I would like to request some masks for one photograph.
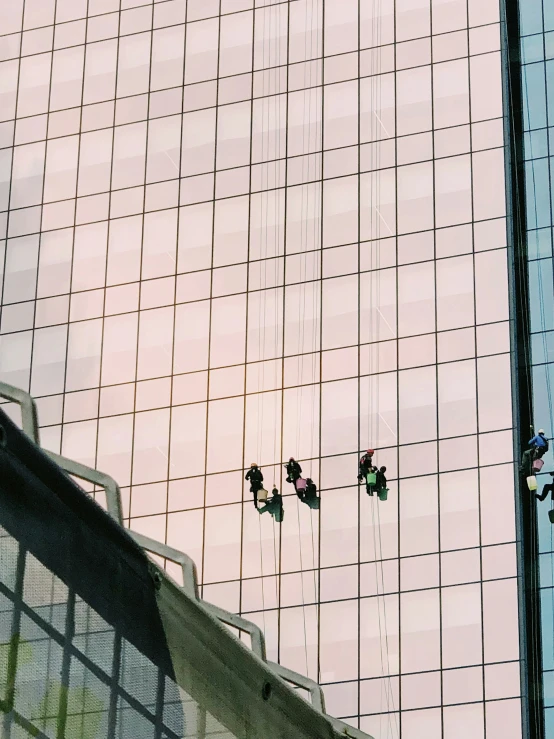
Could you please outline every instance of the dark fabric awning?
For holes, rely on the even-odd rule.
[[[154,585],[145,553],[119,525],[12,422],[0,408],[0,425],[4,432],[0,437],[0,525],[93,608],[111,625],[116,625],[122,636],[169,676],[173,678],[173,668],[156,600]]]

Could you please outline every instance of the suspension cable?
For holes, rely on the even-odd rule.
[[[257,436],[258,464],[262,464],[264,428],[265,382],[265,334],[267,298],[266,285],[267,221],[267,197],[268,191],[267,174],[267,151],[269,147],[269,108],[268,112],[268,123],[266,127],[266,105],[268,101],[266,97],[266,49],[268,53],[269,59],[268,64],[271,64],[271,25],[269,25],[268,43],[266,43],[266,23],[268,19],[268,11],[264,10],[262,38],[262,86],[261,109],[261,166],[266,168],[266,184],[265,193],[266,205],[264,218],[264,190],[260,194],[260,253],[261,263],[260,275],[261,281],[260,300],[262,304],[258,312],[258,361],[261,365],[261,390],[257,395],[257,421],[258,431]],[[266,625],[265,586],[263,560],[263,540],[261,515],[258,513],[258,521],[260,545],[260,576],[262,603],[262,615],[265,632]]]
[[[371,254],[369,275],[368,338],[369,365],[367,422],[368,442],[373,447],[372,438],[379,446],[380,438],[380,325],[379,312],[381,301],[381,281],[380,248],[381,222],[379,218],[374,218],[374,209],[380,210],[381,189],[380,174],[380,134],[377,111],[382,101],[381,56],[381,0],[374,0],[372,10],[372,44],[377,60],[375,72],[370,78],[370,133],[371,147],[369,180],[370,184],[370,226]],[[388,735],[393,736],[393,721],[396,735],[399,736],[398,718],[396,713],[390,666],[389,635],[385,591],[385,585],[380,514],[380,502],[375,495],[371,500],[376,586],[381,666],[387,711]],[[382,600],[383,614],[382,619],[380,600]]]
[[[300,449],[301,430],[303,422],[304,372],[306,295],[307,287],[308,220],[310,208],[310,188],[309,184],[310,166],[309,152],[311,145],[312,122],[311,115],[314,20],[314,4],[312,0],[310,4],[305,0],[304,72],[302,132],[302,161],[300,227],[300,273],[298,301],[298,368],[299,374],[296,416],[296,449]],[[302,549],[302,532],[300,512],[301,500],[296,499],[298,526],[302,607],[303,616],[306,674],[309,675],[306,616],[306,602],[304,584],[304,565]],[[313,522],[310,515],[312,552],[312,568],[315,578],[315,542],[313,534]],[[313,451],[313,427],[310,438],[309,460],[311,477],[311,459]]]

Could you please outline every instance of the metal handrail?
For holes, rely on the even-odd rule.
[[[277,663],[267,661],[265,637],[260,627],[244,618],[203,600],[199,596],[197,570],[194,561],[186,554],[137,532],[126,529],[135,542],[147,552],[164,558],[181,566],[183,585],[179,587],[190,598],[196,600],[210,614],[223,623],[249,635],[252,651],[270,667],[274,673],[287,683],[307,691],[314,709],[326,715],[338,733],[353,739],[372,739],[367,734],[339,720],[325,714],[325,703],[323,690],[318,683]],[[107,512],[123,527],[123,511],[120,487],[110,475],[50,451],[43,450],[52,461],[68,474],[104,489],[106,496]],[[33,442],[40,446],[37,406],[31,395],[25,391],[0,381],[0,397],[16,403],[21,407],[22,423],[22,430]],[[158,568],[163,577],[169,577],[163,569]]]

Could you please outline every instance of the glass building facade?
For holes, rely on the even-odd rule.
[[[272,658],[323,683],[329,712],[380,738],[521,737],[520,675],[509,285],[500,1],[496,0],[161,0],[12,0],[0,7],[0,217],[2,245],[0,379],[30,391],[38,401],[43,446],[111,474],[123,488],[129,527],[190,554],[198,564],[204,598],[262,625]],[[255,511],[243,474],[253,460],[285,494],[282,526]],[[387,502],[368,497],[356,482],[358,456],[370,446],[386,469],[390,489]],[[292,454],[322,491],[319,513],[301,504],[284,478],[282,465]]]

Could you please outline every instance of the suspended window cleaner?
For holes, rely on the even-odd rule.
[[[253,494],[254,506],[258,508],[258,500],[267,500],[267,492],[263,487],[263,475],[261,470],[255,462],[252,462],[245,478],[246,480],[250,482],[250,490]]]
[[[320,500],[317,494],[317,487],[311,478],[305,478],[307,479],[300,478],[296,484],[296,488],[297,494],[300,500],[312,509],[317,510],[320,508]]]
[[[361,483],[365,482],[366,487],[366,491],[369,496],[373,496],[376,490],[379,500],[385,501],[388,497],[388,491],[385,466],[378,468],[372,463],[374,450],[367,450],[360,460],[357,480]]]
[[[369,449],[361,457],[359,462],[358,481],[362,482],[366,479],[368,474],[373,471],[373,464],[372,460],[375,453],[373,449]]]
[[[388,493],[387,480],[385,475],[386,471],[386,467],[382,465],[379,469],[376,474],[376,483],[377,493],[380,500],[385,501],[388,497]]]
[[[302,469],[299,463],[292,457],[290,457],[288,463],[284,466],[287,473],[286,481],[294,485],[298,498],[312,509],[319,509],[320,505],[320,501],[317,495],[317,487],[311,478],[301,478]]]
[[[545,453],[547,453],[549,449],[549,440],[545,436],[545,431],[542,429],[540,429],[537,435],[530,439],[528,443],[536,452],[535,456],[539,459],[543,457]]]
[[[542,493],[535,493],[535,497],[541,502],[547,499],[549,492],[554,506],[554,480],[550,484],[546,484],[543,486]],[[548,511],[549,521],[554,524],[554,508]],[[549,472],[550,476],[554,478],[554,472]]]
[[[299,463],[292,457],[290,457],[288,463],[284,466],[287,473],[286,482],[294,484],[296,489],[296,481],[301,477],[302,469]]]
[[[541,494],[537,493],[535,495],[538,500],[543,501],[547,498],[549,493],[551,494],[551,499],[554,500],[554,480],[553,483],[543,485],[543,489]],[[554,472],[549,472],[550,476],[554,478]]]
[[[283,500],[276,487],[274,487],[272,491],[272,497],[268,499],[264,505],[257,509],[260,514],[267,512],[272,516],[277,523],[282,523],[284,516]]]
[[[520,471],[527,479],[527,483],[530,490],[534,492],[537,488],[535,474],[540,472],[544,463],[542,458],[549,449],[549,440],[545,436],[545,431],[541,428],[537,435],[533,436],[528,443],[530,448],[523,452],[521,463]],[[531,430],[533,433],[533,426]]]

